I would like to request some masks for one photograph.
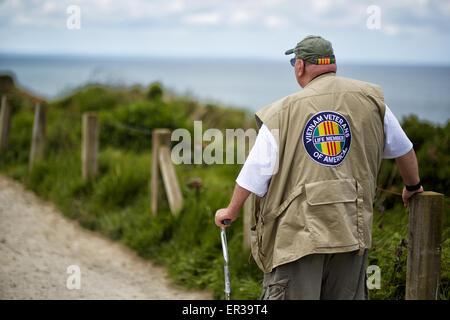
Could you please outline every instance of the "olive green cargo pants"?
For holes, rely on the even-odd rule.
[[[368,300],[369,296],[366,281],[366,271],[367,251],[366,249],[363,255],[358,255],[358,251],[330,254],[312,254],[301,258],[297,260],[277,267],[269,273],[264,274],[262,300],[316,300],[320,299],[331,300]]]

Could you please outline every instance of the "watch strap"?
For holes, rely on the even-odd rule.
[[[420,180],[419,183],[416,185],[411,186],[405,185],[406,190],[411,191],[415,191],[419,189],[421,189],[419,188],[423,185],[422,184]]]

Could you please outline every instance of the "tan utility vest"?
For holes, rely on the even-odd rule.
[[[272,177],[265,197],[255,197],[252,230],[252,256],[260,268],[265,272],[271,272],[273,268],[313,253],[333,253],[360,250],[360,254],[371,245],[372,219],[372,209],[376,186],[377,175],[381,164],[384,141],[383,121],[385,110],[385,104],[381,88],[369,83],[338,77],[333,73],[326,73],[315,78],[299,92],[286,97],[262,109],[255,114],[259,128],[263,122],[270,129],[278,141],[278,169]]]

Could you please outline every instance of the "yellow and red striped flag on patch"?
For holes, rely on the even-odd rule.
[[[338,124],[332,121],[326,121],[318,125],[319,134],[320,136],[335,135],[339,134],[339,129]],[[322,142],[321,145],[321,149],[324,154],[333,156],[339,154],[341,151],[341,143],[339,142]]]
[[[317,64],[321,65],[324,64],[330,64],[332,63],[332,59],[330,58],[320,58],[318,59],[317,60]]]

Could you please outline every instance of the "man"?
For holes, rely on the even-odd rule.
[[[255,201],[254,224],[252,228],[252,256],[264,274],[262,299],[369,299],[366,284],[366,270],[367,250],[371,245],[373,201],[375,195],[377,178],[382,158],[395,158],[405,185],[402,196],[405,205],[409,205],[409,199],[414,193],[423,191],[419,178],[417,160],[411,143],[401,128],[396,118],[385,104],[381,88],[373,84],[336,76],[336,64],[333,49],[330,42],[318,36],[308,36],[285,54],[296,54],[291,63],[294,67],[297,81],[303,89],[264,108],[256,113],[259,132],[254,145],[237,179],[233,195],[228,207],[216,211],[215,224],[221,228],[223,219],[236,219],[244,202],[251,192],[256,193]],[[269,166],[260,159],[269,158]]]

